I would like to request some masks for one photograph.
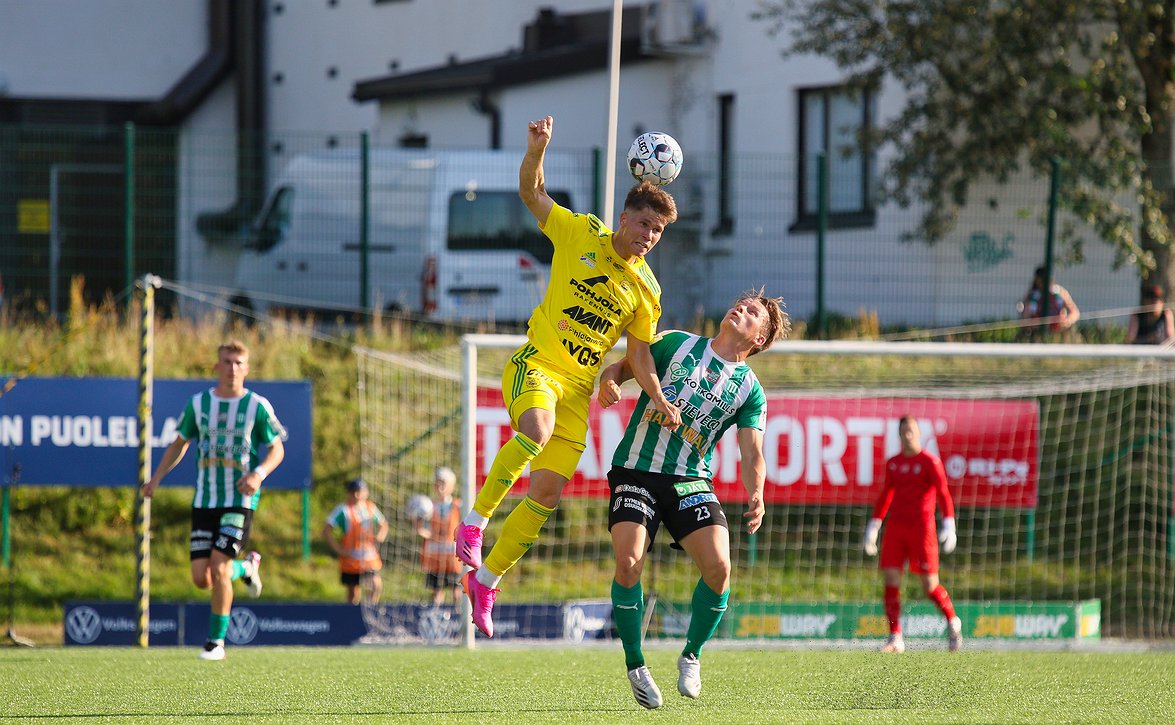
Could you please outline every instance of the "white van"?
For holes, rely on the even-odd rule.
[[[367,244],[363,244],[361,212],[362,173],[359,150],[335,150],[297,156],[284,169],[255,224],[238,263],[233,303],[255,311],[312,310],[345,313],[375,309],[447,321],[521,322],[527,320],[545,291],[553,249],[518,196],[518,170],[523,151],[458,151],[379,149],[369,151]],[[548,153],[544,162],[549,194],[560,204],[578,212],[592,210],[592,155]]]

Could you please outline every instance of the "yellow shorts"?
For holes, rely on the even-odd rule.
[[[570,480],[574,474],[586,443],[588,410],[593,389],[591,385],[572,378],[537,360],[538,350],[528,343],[514,353],[506,365],[502,379],[502,394],[514,429],[517,430],[519,417],[528,409],[539,408],[553,412],[555,416],[555,425],[552,437],[530,464],[532,470],[548,469]]]

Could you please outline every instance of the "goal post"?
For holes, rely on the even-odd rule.
[[[732,604],[720,636],[778,636],[817,606],[834,607],[847,620],[841,636],[870,636],[877,619],[867,607],[880,605],[881,583],[876,560],[864,556],[860,542],[882,479],[884,459],[898,451],[897,420],[907,413],[919,418],[926,448],[942,456],[957,511],[959,548],[941,559],[941,580],[964,611],[987,624],[976,636],[1012,636],[1038,620],[1000,617],[1000,607],[1099,604],[1101,631],[1116,637],[1175,637],[1175,536],[1172,421],[1175,417],[1175,350],[1150,346],[836,341],[787,341],[749,360],[769,397],[765,440],[767,514],[760,532],[750,537],[737,525],[746,509],[733,430],[719,444],[713,462],[715,488],[731,522]],[[498,388],[504,363],[525,337],[478,334],[442,350],[396,355],[366,351],[360,355],[360,404],[365,476],[394,527],[386,548],[384,602],[425,602],[418,545],[398,511],[409,495],[428,491],[433,466],[450,464],[458,473],[467,510],[495,452],[512,435]],[[613,566],[607,527],[607,469],[639,390],[633,382],[624,384],[625,400],[605,411],[592,404],[587,445],[577,473],[535,547],[504,579],[498,607],[608,600]],[[644,590],[658,602],[649,638],[679,636],[698,572],[662,529],[645,565]],[[505,516],[527,488],[524,475],[485,532],[487,548],[496,541]],[[907,577],[902,594],[908,615],[915,616],[923,599],[916,577]],[[445,642],[472,634],[455,623]]]

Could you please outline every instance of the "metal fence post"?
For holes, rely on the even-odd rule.
[[[139,478],[136,496],[136,518],[135,525],[137,544],[136,583],[137,645],[146,649],[149,643],[151,498],[144,497],[143,490],[150,477],[153,424],[152,418],[153,398],[154,290],[160,286],[161,279],[154,275],[145,275],[138,285],[142,294],[138,423],[140,432],[138,450]]]
[[[360,217],[359,221],[360,261],[360,306],[369,313],[371,309],[370,280],[370,246],[369,242],[370,182],[369,135],[366,130],[360,133]]]

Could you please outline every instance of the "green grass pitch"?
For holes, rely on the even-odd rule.
[[[412,647],[300,648],[271,647],[231,648],[226,662],[197,661],[195,648],[0,648],[0,722],[169,723],[341,723],[364,722],[449,723],[620,723],[643,722],[720,723],[1054,723],[1071,722],[1142,723],[1167,721],[1175,711],[1175,651],[1017,651],[973,650],[954,654],[923,648],[895,656],[858,648],[824,649],[714,647],[703,652],[703,694],[695,702],[676,693],[676,650],[659,645],[647,652],[648,663],[666,698],[662,709],[645,712],[635,703],[626,679],[619,645],[536,646],[490,644],[474,650]]]

